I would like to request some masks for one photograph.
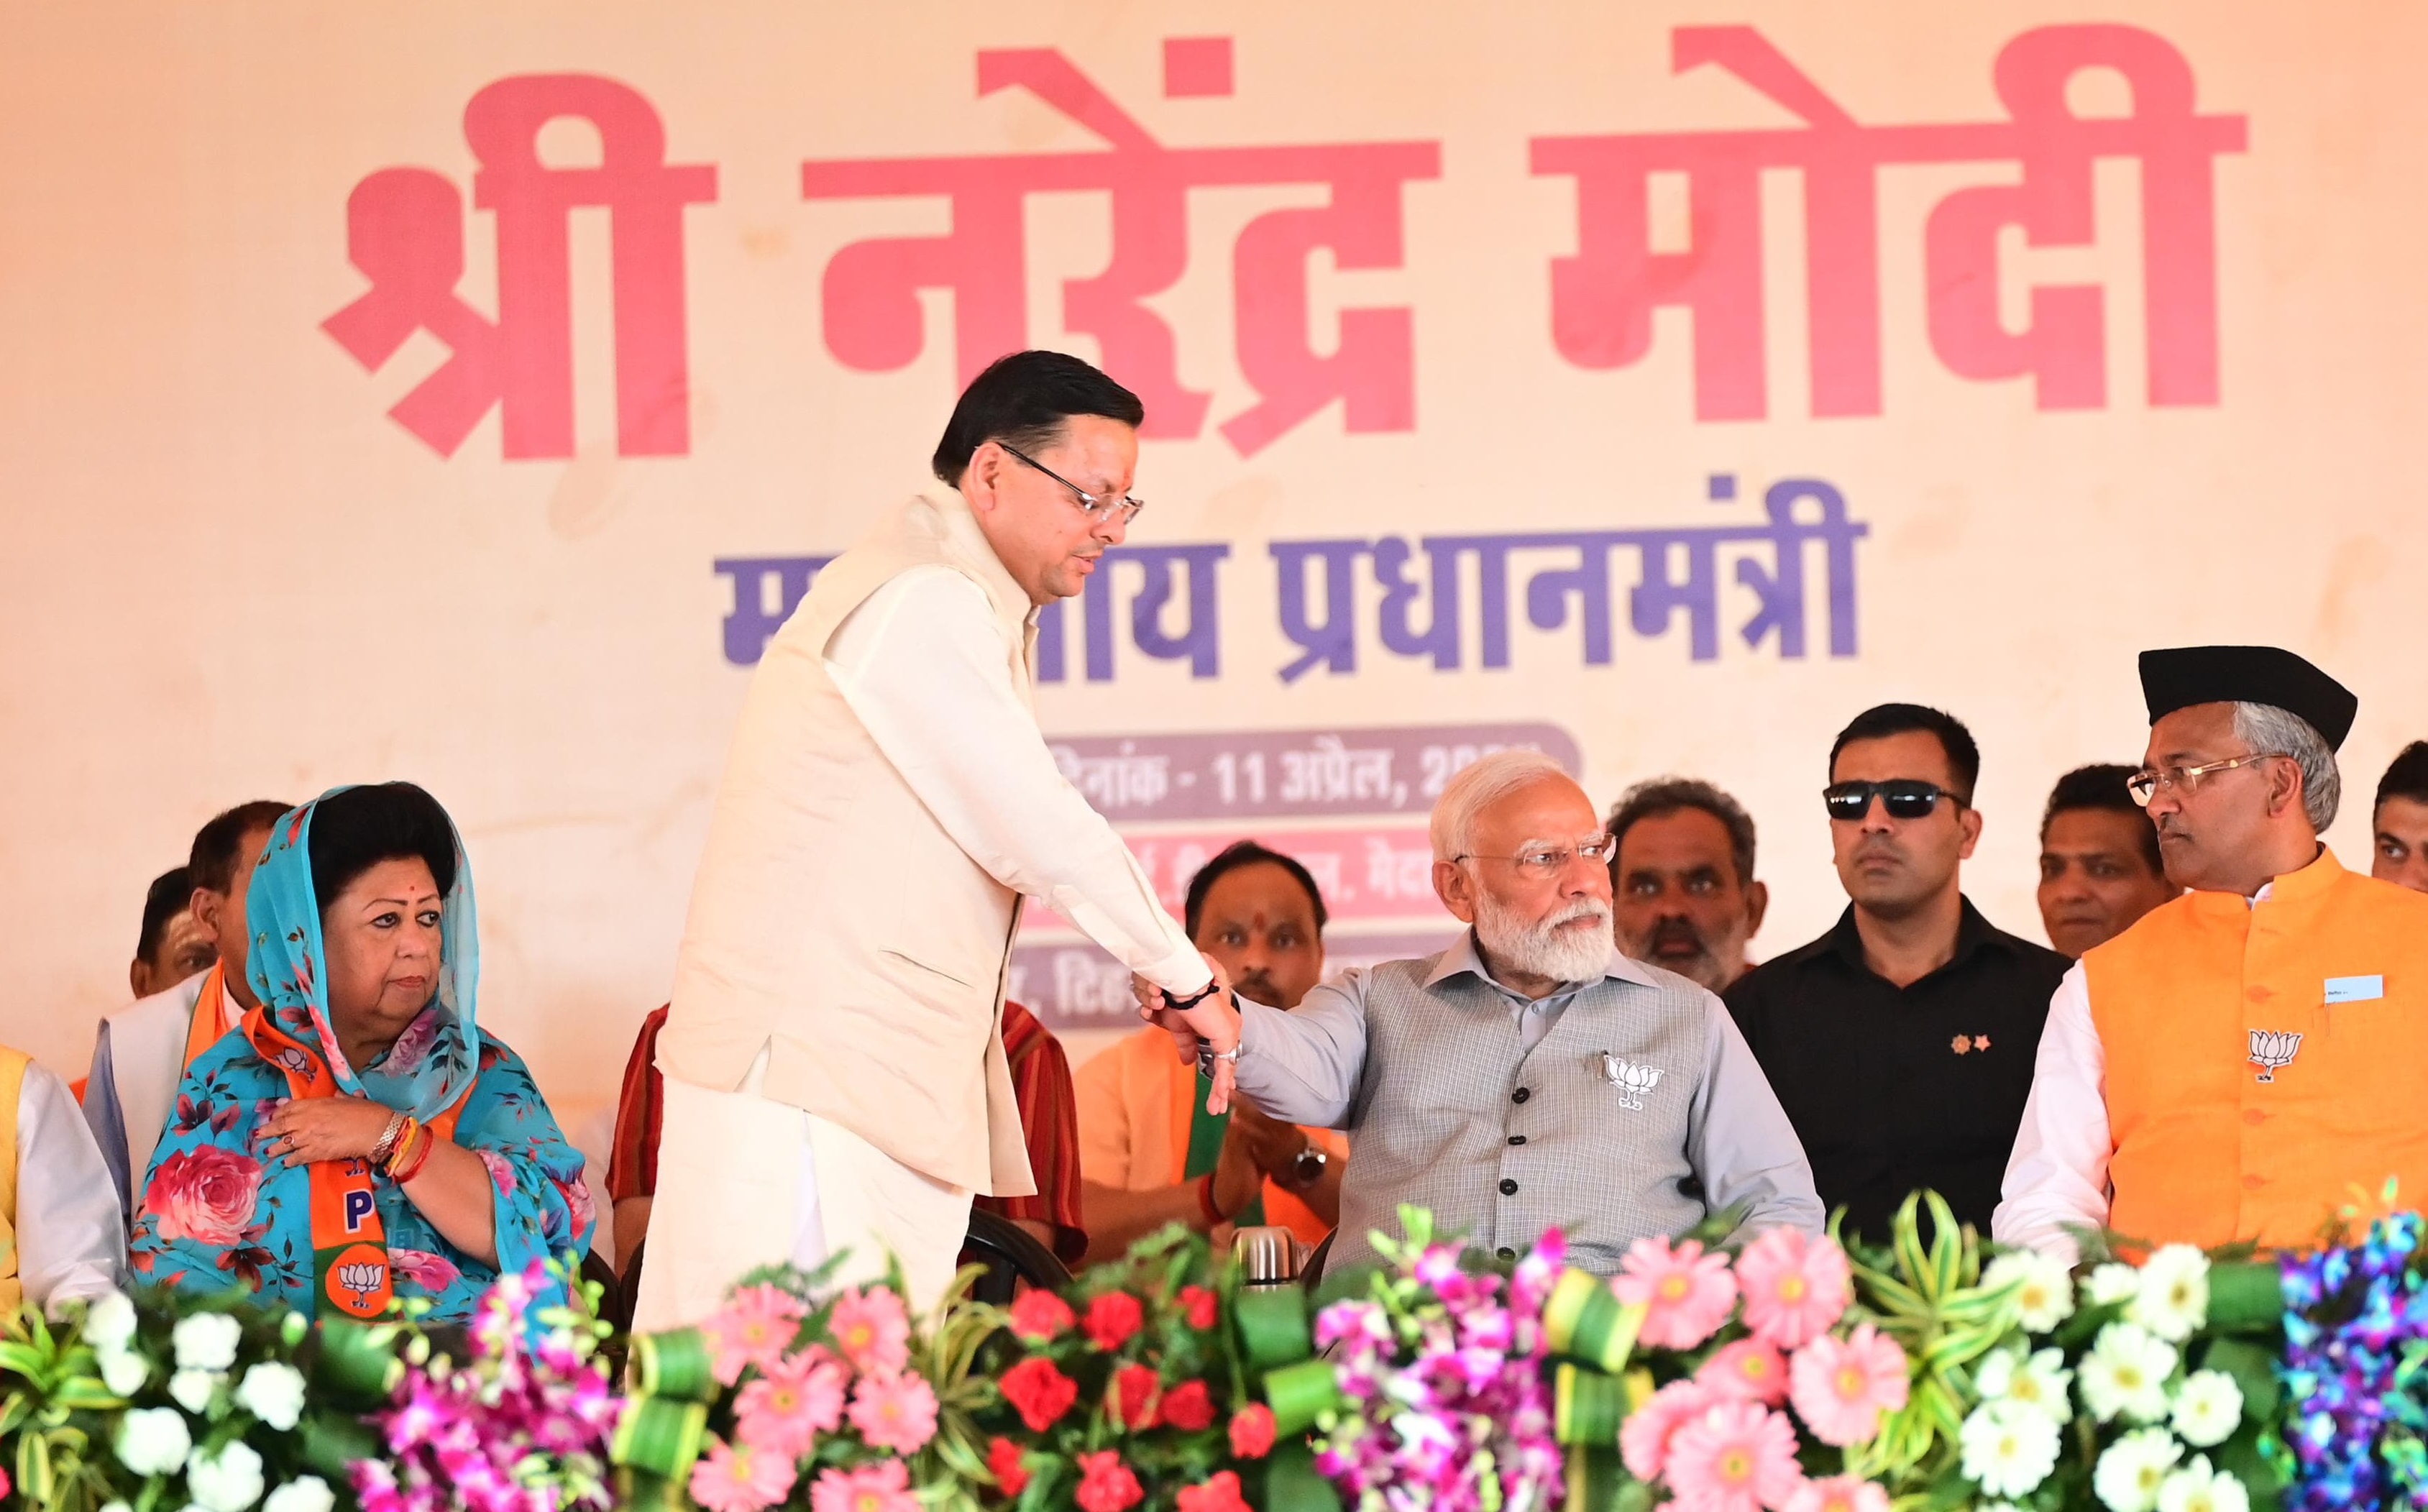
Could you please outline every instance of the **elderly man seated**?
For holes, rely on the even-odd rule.
[[[1718,997],[1684,978],[1626,959],[1613,945],[1607,836],[1583,792],[1552,759],[1511,750],[1483,758],[1448,783],[1431,817],[1435,890],[1469,930],[1440,955],[1353,970],[1310,991],[1293,1013],[1246,1001],[1220,989],[1173,1003],[1141,982],[1142,1007],[1173,1032],[1182,1052],[1212,1059],[1217,1107],[1235,1085],[1275,1118],[1350,1130],[1357,1152],[1342,1185],[1335,1266],[1370,1259],[1367,1232],[1394,1228],[1400,1203],[1430,1208],[1443,1227],[1507,1259],[1556,1226],[1579,1267],[1611,1274],[1635,1239],[1683,1231],[1715,1210],[1742,1206],[1739,1233],[1786,1224],[1817,1232],[1824,1214],[1796,1136]]]

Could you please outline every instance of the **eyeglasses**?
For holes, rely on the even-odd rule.
[[[1501,861],[1512,863],[1524,875],[1533,879],[1550,879],[1562,875],[1576,859],[1583,858],[1598,864],[1607,864],[1616,856],[1616,841],[1605,833],[1571,846],[1540,845],[1530,846],[1514,856],[1484,856],[1464,852],[1450,859],[1455,862],[1472,859]]]
[[[2208,774],[2241,767],[2271,759],[2291,759],[2281,753],[2254,753],[2243,757],[2190,766],[2174,766],[2138,771],[2126,779],[2126,790],[2137,804],[2146,807],[2158,792],[2179,790],[2187,796],[2197,791],[2200,780]]]
[[[1931,814],[1941,798],[1949,799],[1961,808],[1963,800],[1955,794],[1922,780],[1890,780],[1878,781],[1851,781],[1833,783],[1824,789],[1823,796],[1829,814],[1833,820],[1859,821],[1868,815],[1876,794],[1890,817],[1904,820],[1920,819]]]
[[[1103,517],[1108,509],[1118,510],[1118,518],[1124,525],[1133,520],[1146,503],[1134,496],[1125,496],[1113,504],[1077,486],[1020,451],[998,438],[994,443],[1014,458],[1048,477],[1070,491],[1081,512],[1091,519]]]

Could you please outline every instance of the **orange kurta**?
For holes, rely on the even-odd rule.
[[[2334,1209],[2397,1178],[2404,1199],[2428,1197],[2428,896],[2347,871],[2324,849],[2308,867],[2277,879],[2256,905],[2234,894],[2195,891],[2168,903],[2083,958],[2093,1021],[2105,1052],[2105,1090],[2112,1141],[2110,1226],[2132,1239],[2213,1245],[2244,1238],[2278,1247],[2313,1241]],[[2255,1052],[2279,1059],[2292,1057],[2271,1069],[2254,1060]]]

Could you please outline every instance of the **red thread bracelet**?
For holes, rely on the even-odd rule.
[[[1222,1213],[1213,1197],[1214,1177],[1211,1172],[1199,1178],[1198,1187],[1199,1203],[1210,1227],[1227,1221],[1226,1215]]]

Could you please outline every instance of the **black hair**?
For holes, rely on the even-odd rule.
[[[169,921],[189,905],[193,890],[189,868],[181,865],[163,873],[148,888],[135,959],[147,961],[157,948]]]
[[[2428,804],[2428,741],[2413,741],[2401,751],[2387,768],[2377,789],[2373,807],[2382,805],[2390,797],[2402,797]]]
[[[1663,777],[1641,782],[1625,791],[1605,826],[1614,843],[1610,864],[1616,885],[1618,866],[1616,846],[1628,830],[1640,821],[1691,809],[1706,813],[1722,824],[1730,838],[1732,860],[1741,887],[1753,881],[1757,832],[1751,816],[1736,799],[1707,781],[1679,777]]]
[[[2061,813],[2089,810],[2108,810],[2132,816],[2139,826],[2142,857],[2154,876],[2164,877],[2164,864],[2155,828],[2142,807],[2135,802],[2125,784],[2136,768],[2119,764],[2092,764],[2071,770],[2059,778],[2048,798],[2040,829],[2040,839],[2045,844],[2051,823]]]
[[[935,477],[958,488],[975,450],[993,439],[1031,453],[1061,439],[1071,416],[1095,415],[1136,427],[1143,421],[1143,405],[1139,397],[1085,360],[1060,353],[1034,349],[999,357],[962,391],[932,458]]]
[[[1911,732],[1928,732],[1940,742],[1951,768],[1959,802],[1971,807],[1980,766],[1978,748],[1966,727],[1953,715],[1936,708],[1908,703],[1885,703],[1862,712],[1837,736],[1829,751],[1829,769],[1833,774],[1837,757],[1848,744]]]
[[[196,832],[187,864],[190,887],[226,895],[232,888],[243,839],[252,831],[271,829],[293,805],[272,800],[254,800],[235,806],[214,816]]]
[[[1185,929],[1193,941],[1200,924],[1206,899],[1215,882],[1229,872],[1255,863],[1271,863],[1282,867],[1297,880],[1308,895],[1317,929],[1320,934],[1328,922],[1328,910],[1312,874],[1297,860],[1250,840],[1240,840],[1228,846],[1202,865],[1192,878],[1187,890],[1184,919]]]
[[[428,792],[408,781],[352,787],[316,804],[306,842],[317,908],[323,911],[353,881],[381,862],[418,858],[424,861],[442,897],[452,889],[458,863],[453,830],[446,812]]]

